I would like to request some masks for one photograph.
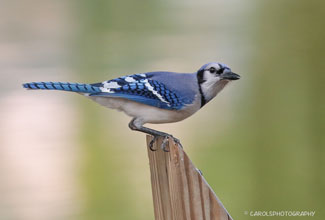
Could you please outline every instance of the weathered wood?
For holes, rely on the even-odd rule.
[[[165,152],[159,148],[163,139],[159,138],[154,142],[154,147],[158,151],[151,151],[149,148],[149,144],[152,139],[148,134],[147,138],[148,152],[150,167],[155,219],[160,220],[232,220],[232,219],[216,195],[203,177],[193,164],[181,147],[176,144],[173,140],[169,140],[167,147],[170,152]]]

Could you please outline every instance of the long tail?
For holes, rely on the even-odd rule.
[[[83,93],[94,93],[101,92],[100,88],[89,84],[70,83],[56,82],[30,82],[32,83],[27,83],[23,84],[23,87],[29,89],[33,89],[33,90],[37,89],[48,90],[56,90],[69,91]]]

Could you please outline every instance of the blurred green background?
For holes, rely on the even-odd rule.
[[[325,190],[324,143],[325,121],[324,96],[325,2],[318,0],[250,0],[158,1],[56,0],[31,0],[27,2],[2,0],[0,10],[0,117],[0,219],[8,220],[85,219],[153,219],[153,213],[148,162],[144,135],[129,130],[127,125],[130,119],[121,113],[106,109],[78,95],[51,91],[27,91],[22,89],[21,83],[33,81],[48,81],[99,82],[123,75],[158,70],[182,72],[194,72],[204,63],[217,61],[225,63],[242,76],[241,80],[232,83],[210,103],[191,118],[176,124],[148,126],[166,131],[181,139],[184,147],[196,166],[202,170],[205,177],[234,219],[252,219],[244,211],[316,211],[315,217],[295,217],[301,219],[324,219]],[[269,219],[285,219],[290,217],[269,217]]]

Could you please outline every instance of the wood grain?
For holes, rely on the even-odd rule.
[[[170,152],[165,152],[159,148],[164,138],[158,138],[153,145],[156,151],[152,151],[148,148],[149,163],[150,167],[155,219],[158,220],[232,220],[232,219],[216,195],[203,177],[193,164],[181,147],[176,144],[173,140],[169,140],[167,147]],[[148,135],[147,138],[148,147],[152,137]]]

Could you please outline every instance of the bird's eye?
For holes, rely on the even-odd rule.
[[[210,73],[216,73],[216,69],[213,67],[212,66],[209,70]]]

